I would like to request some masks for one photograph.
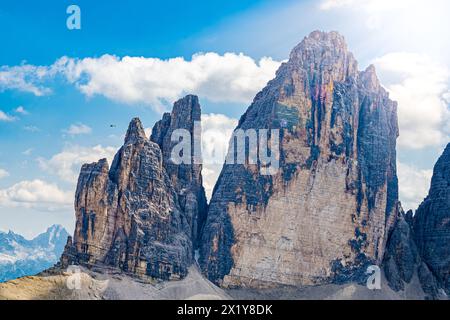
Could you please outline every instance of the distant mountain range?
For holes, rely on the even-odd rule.
[[[366,284],[368,267],[383,267],[390,289],[400,292],[418,278],[426,298],[439,298],[443,289],[450,293],[448,237],[450,224],[448,205],[449,183],[447,150],[436,167],[429,198],[421,205],[417,219],[404,213],[398,198],[398,181],[396,169],[396,141],[398,136],[397,105],[380,83],[372,65],[361,72],[343,37],[336,32],[314,31],[293,49],[287,62],[283,63],[272,80],[258,93],[240,121],[229,146],[229,156],[216,183],[210,203],[206,203],[200,165],[195,159],[195,142],[181,163],[174,163],[172,156],[176,141],[173,134],[179,129],[195,138],[195,122],[201,120],[201,109],[197,96],[189,95],[176,102],[171,113],[167,113],[154,126],[150,138],[146,137],[144,127],[138,117],[131,121],[124,142],[110,167],[106,159],[82,166],[75,198],[76,227],[73,238],[69,239],[61,260],[62,268],[74,264],[89,268],[111,267],[142,278],[150,277],[162,280],[184,279],[194,262],[194,253],[198,252],[198,263],[202,273],[209,281],[225,289],[261,289],[288,286],[296,287],[348,283]],[[258,153],[259,159],[249,159]]]
[[[54,225],[48,228],[46,232],[39,235],[31,240],[27,240],[22,236],[10,231],[8,233],[0,232],[0,282],[6,281],[20,277],[30,275],[34,275],[54,265],[58,260],[63,250],[69,233],[61,225]]]
[[[372,299],[448,299],[450,292],[450,143],[435,165],[429,193],[416,212],[405,213],[398,198],[398,181],[396,169],[397,105],[381,85],[373,65],[359,72],[357,60],[348,49],[343,37],[336,32],[314,31],[294,48],[288,61],[282,64],[275,76],[255,98],[252,104],[241,118],[230,142],[228,155],[208,205],[203,187],[202,166],[192,138],[199,139],[197,123],[201,118],[201,108],[197,96],[189,95],[176,102],[171,113],[165,113],[148,138],[140,120],[135,118],[131,121],[123,143],[110,166],[106,159],[82,166],[75,195],[75,229],[73,237],[68,237],[58,266],[43,275],[0,285],[0,299],[155,299],[203,297],[251,299],[271,298]],[[49,267],[62,250],[66,234],[60,226],[29,242],[11,233],[6,243],[0,245],[13,253],[1,258],[14,267],[27,266],[10,277],[33,273],[45,268],[43,264],[33,271],[27,270],[46,257]],[[81,290],[65,290],[68,273],[60,272],[72,265],[80,265],[86,277],[108,281],[107,287],[88,280]],[[135,285],[136,278],[144,279],[145,285]],[[17,264],[22,255],[28,258],[28,262]],[[378,282],[377,290],[371,285]]]

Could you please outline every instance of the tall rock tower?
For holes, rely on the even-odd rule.
[[[196,97],[190,95],[176,103],[172,113],[165,114],[163,120],[156,125],[153,131],[152,141],[147,138],[140,120],[136,118],[131,121],[123,145],[116,155],[110,169],[106,159],[82,167],[78,182],[75,200],[76,226],[73,239],[69,240],[61,260],[63,266],[74,263],[90,267],[94,265],[110,266],[142,277],[147,276],[165,280],[178,279],[185,276],[194,256],[194,245],[197,241],[198,225],[196,221],[204,219],[206,203],[202,186],[201,167],[188,165],[181,167],[172,166],[167,155],[166,143],[170,143],[170,131],[179,128],[194,129],[194,121],[200,118],[200,107]]]
[[[303,285],[352,279],[366,264],[380,263],[383,257],[387,234],[396,218],[398,191],[396,171],[397,104],[389,99],[388,93],[380,86],[373,66],[358,72],[357,62],[347,48],[344,38],[335,32],[326,33],[317,31],[312,33],[293,49],[288,62],[282,64],[274,79],[258,94],[239,122],[238,129],[280,129],[279,170],[270,176],[261,173],[261,164],[225,164],[214,190],[203,234],[200,261],[203,272],[214,282],[229,287],[241,286],[254,287],[274,286],[279,284]]]
[[[440,285],[450,294],[450,142],[435,165],[431,182],[429,193],[417,210],[414,219],[414,224],[415,240],[422,258],[427,265],[436,277]]]
[[[189,223],[192,227],[192,237],[196,248],[200,233],[206,219],[207,207],[207,202],[201,174],[202,169],[201,158],[201,110],[197,95],[188,95],[175,103],[172,112],[164,114],[162,120],[158,121],[153,128],[150,140],[158,144],[162,152],[163,158],[163,165],[167,173],[177,192],[180,207],[186,213]],[[190,145],[191,149],[190,162],[187,164],[174,164],[171,158],[174,146],[179,141],[172,141],[174,131],[182,129],[191,137]]]

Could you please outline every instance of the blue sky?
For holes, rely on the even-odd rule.
[[[449,140],[450,62],[450,42],[447,35],[450,23],[445,15],[450,7],[445,1],[435,0],[432,6],[426,1],[383,0],[263,1],[134,1],[123,2],[78,0],[74,1],[29,1],[20,0],[0,3],[0,33],[3,43],[0,55],[0,230],[10,229],[30,237],[44,230],[53,223],[63,224],[72,233],[74,217],[72,200],[78,171],[83,161],[94,161],[98,157],[111,157],[120,145],[129,120],[138,115],[147,128],[151,127],[175,99],[186,93],[199,94],[204,114],[204,125],[215,145],[224,144],[237,119],[245,110],[254,95],[273,75],[280,62],[287,58],[291,49],[313,30],[336,30],[343,34],[360,64],[360,70],[374,62],[382,83],[398,101],[401,133],[398,150],[401,200],[407,208],[414,208],[426,194],[433,164]],[[76,3],[81,9],[82,30],[66,29],[66,7]],[[209,185],[214,181],[216,167],[205,173]]]

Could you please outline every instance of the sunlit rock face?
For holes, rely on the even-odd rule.
[[[81,170],[75,198],[76,226],[73,239],[69,240],[61,260],[63,266],[73,263],[88,266],[110,266],[143,277],[147,276],[165,280],[184,278],[193,260],[194,245],[197,239],[199,215],[204,214],[206,202],[201,184],[201,168],[187,166],[181,167],[171,166],[166,151],[166,143],[170,142],[170,131],[180,127],[191,130],[194,121],[200,117],[200,108],[196,97],[190,96],[176,103],[172,114],[166,114],[162,120],[169,123],[168,129],[161,130],[161,142],[152,135],[153,142],[146,137],[140,120],[136,118],[131,121],[126,135],[124,144],[117,153],[110,169],[106,160],[84,165]],[[160,122],[154,128],[162,128]],[[159,129],[153,129],[154,134]]]
[[[360,278],[367,265],[381,262],[388,232],[395,221],[398,193],[396,170],[397,107],[379,83],[372,65],[364,71],[358,71],[357,62],[349,51],[342,36],[335,32],[313,32],[294,48],[288,61],[281,66],[273,80],[258,94],[238,124],[239,129],[280,129],[280,169],[273,175],[262,174],[261,164],[225,164],[213,193],[203,234],[200,261],[203,272],[214,282],[229,287],[269,287],[281,284],[298,285],[348,281]]]
[[[418,248],[423,260],[436,277],[440,285],[445,288],[447,294],[450,294],[450,145],[449,143],[434,167],[429,194],[418,208],[414,217],[414,225],[415,237]]]

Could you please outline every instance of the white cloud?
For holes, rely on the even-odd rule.
[[[429,146],[441,146],[449,141],[450,135],[448,124],[450,120],[450,114],[448,103],[445,99],[445,94],[449,89],[449,83],[450,71],[444,66],[438,65],[427,56],[411,53],[398,52],[384,55],[374,61],[381,80],[390,93],[391,98],[398,101],[398,112],[400,131],[399,146],[414,149],[419,149]]]
[[[30,113],[22,106],[20,106],[16,108],[15,111],[15,112],[23,115],[27,115]]]
[[[78,123],[80,124],[72,124],[68,129],[64,130],[64,132],[70,135],[75,135],[90,134],[92,131],[92,129],[88,126],[84,124]]]
[[[152,128],[145,128],[144,131],[146,135],[147,138],[150,138],[152,132]]]
[[[18,66],[0,66],[0,91],[9,90],[16,90],[31,93],[37,96],[42,96],[51,93],[51,89],[42,86],[42,82],[48,79],[56,74],[58,65],[56,64],[50,67],[44,66],[37,66],[25,64]]]
[[[243,54],[227,53],[223,55],[210,52],[194,54],[190,61],[183,58],[175,58],[164,60],[157,58],[133,57],[128,56],[121,58],[110,55],[104,55],[99,58],[91,58],[77,59],[62,57],[50,66],[43,66],[23,65],[11,67],[7,66],[0,67],[0,90],[11,89],[27,92],[40,96],[51,93],[50,89],[45,86],[46,82],[59,74],[64,76],[84,94],[89,97],[101,94],[111,100],[131,104],[140,103],[150,105],[159,110],[165,105],[171,103],[187,93],[193,93],[215,102],[235,102],[248,104],[259,90],[263,88],[266,83],[274,77],[280,63],[269,58],[265,57],[257,61]]]
[[[263,58],[258,62],[243,54],[227,53],[222,56],[216,53],[196,53],[189,62],[183,58],[174,58],[166,60],[155,58],[133,57],[128,56],[121,58],[110,55],[105,55],[99,58],[87,58],[79,60],[64,57],[59,60],[58,65],[64,65],[65,73],[69,81],[77,85],[80,91],[89,96],[102,95],[112,100],[128,103],[138,103],[151,104],[157,107],[163,104],[171,103],[186,93],[193,93],[215,102],[236,102],[249,103],[257,92],[273,77],[280,63],[268,58]]]
[[[73,192],[63,191],[55,184],[50,183],[36,179],[38,180],[26,181],[22,181],[6,189],[0,189],[0,207],[16,207],[35,208],[39,208],[51,210],[55,210],[72,205],[73,201]]]
[[[38,159],[39,166],[44,170],[50,173],[55,174],[64,181],[71,183],[76,183],[82,165],[86,163],[91,163],[103,158],[107,158],[110,165],[117,149],[113,147],[104,147],[99,145],[91,147],[74,146],[67,147],[62,151],[49,159],[39,158]]]
[[[412,209],[413,210],[417,209],[420,204],[427,195],[429,188],[433,171],[426,169],[420,169],[412,165],[402,163],[398,162],[399,192],[399,197],[402,203],[403,208],[406,210]]]
[[[238,123],[238,119],[230,118],[222,114],[203,114],[201,119],[202,131],[202,150],[203,162],[209,164],[223,164],[228,148],[229,141],[232,134]]]
[[[17,120],[15,118],[11,116],[0,110],[0,121],[9,122],[13,122],[11,121]]]
[[[238,123],[237,119],[230,118],[222,114],[203,114],[201,119],[202,123],[202,151],[203,163],[204,163],[202,172],[204,184],[207,196],[210,200],[213,189],[222,168],[228,148],[229,141],[232,134]]]
[[[0,168],[0,179],[4,178],[9,176],[9,173],[5,170]]]

